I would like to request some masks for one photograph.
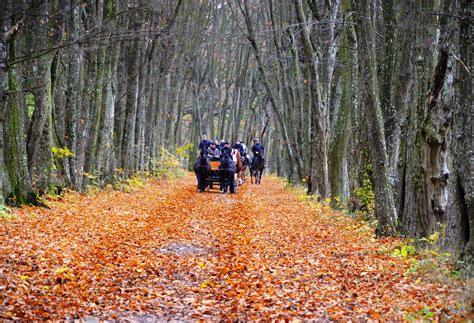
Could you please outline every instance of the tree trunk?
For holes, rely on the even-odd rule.
[[[333,206],[341,206],[346,207],[349,198],[347,166],[347,146],[349,142],[351,122],[350,119],[352,112],[351,110],[353,103],[351,99],[354,95],[353,90],[356,86],[354,79],[357,75],[355,71],[357,64],[357,53],[349,53],[348,48],[355,48],[355,35],[352,27],[346,25],[346,29],[342,44],[343,48],[340,53],[340,60],[349,62],[350,67],[341,71],[341,80],[339,80],[342,92],[340,108],[334,116],[335,124],[333,134],[331,137],[330,161],[330,165],[331,194]]]
[[[376,62],[375,52],[375,37],[374,22],[372,18],[366,16],[371,13],[367,0],[362,0],[354,4],[357,13],[356,20],[356,29],[359,51],[358,55],[361,74],[364,79],[362,83],[363,103],[367,118],[369,132],[371,136],[371,142],[369,148],[373,168],[375,196],[375,215],[378,222],[376,232],[378,236],[392,235],[396,234],[396,229],[397,217],[392,187],[389,178],[389,162],[386,149],[386,145],[382,112],[380,104]]]
[[[10,39],[11,27],[12,0],[4,0],[0,6],[0,205],[3,204],[7,194],[11,191],[10,181],[8,176],[5,158],[6,150],[4,139],[5,134],[6,116],[8,100],[8,72],[9,74],[7,60],[9,56],[8,49]]]
[[[133,159],[135,148],[135,131],[137,111],[139,75],[139,68],[140,57],[138,48],[138,44],[136,41],[131,44],[127,50],[127,82],[126,105],[124,135],[122,139],[122,146],[121,163],[126,177],[130,176],[133,171]]]
[[[454,117],[456,121],[456,129],[455,138],[456,142],[455,149],[454,162],[457,172],[458,181],[455,185],[457,186],[461,231],[461,238],[464,245],[464,249],[461,256],[466,264],[474,264],[474,150],[472,136],[474,132],[474,123],[473,116],[474,114],[472,88],[472,11],[472,2],[469,0],[460,0],[460,15],[465,17],[459,20],[459,58],[462,63],[458,63],[458,105]]]
[[[113,136],[116,95],[116,81],[114,76],[119,52],[119,46],[113,46],[111,55],[107,56],[106,61],[105,83],[103,91],[103,107],[104,107],[101,119],[101,127],[99,131],[98,146],[99,148],[97,154],[97,174],[99,182],[101,185],[112,180],[113,163]]]
[[[33,187],[42,192],[46,192],[50,178],[52,166],[52,154],[51,149],[52,145],[51,128],[52,104],[51,81],[51,65],[54,54],[48,53],[36,58],[33,73],[34,81],[37,86],[34,92],[35,107],[30,127],[28,131],[28,162],[32,180]],[[51,45],[50,40],[47,19],[38,19],[33,50],[43,50]],[[48,15],[48,1],[44,1],[39,4],[38,11],[39,16],[43,17]]]
[[[298,23],[302,26],[301,34],[301,38],[303,46],[303,51],[307,59],[310,79],[308,81],[310,85],[312,112],[312,124],[315,133],[313,139],[314,146],[313,157],[313,162],[312,179],[316,184],[316,188],[319,194],[323,198],[329,197],[330,193],[329,173],[328,164],[328,143],[327,114],[327,107],[323,105],[321,92],[319,87],[320,83],[317,66],[317,58],[311,43],[308,26],[306,25],[306,21],[301,0],[294,0]]]
[[[68,158],[69,167],[66,167],[66,176],[70,182],[69,184],[75,186],[77,177],[82,175],[76,173],[77,168],[76,163],[76,157],[78,150],[78,126],[80,118],[80,108],[82,105],[82,92],[84,79],[82,71],[83,61],[83,56],[82,49],[79,44],[74,44],[71,51],[65,55],[65,59],[69,63],[67,68],[66,111],[66,139],[65,141],[66,147],[75,155]],[[78,6],[68,7],[69,17],[66,30],[70,33],[72,37],[78,37],[81,32],[81,8]]]
[[[10,184],[10,187],[5,187],[11,190],[7,193],[11,193],[7,202],[12,205],[17,205],[27,203],[36,203],[35,197],[33,193],[27,161],[27,146],[25,134],[26,132],[25,126],[26,122],[25,110],[18,104],[18,85],[17,68],[8,68],[8,88],[9,92],[3,116],[5,121],[4,126],[5,161],[8,174],[9,183],[5,182],[4,184]],[[16,51],[15,39],[14,37],[9,40],[9,58],[14,60]]]

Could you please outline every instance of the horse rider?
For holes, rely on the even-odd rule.
[[[231,147],[234,149],[240,150],[239,151],[242,155],[243,149],[243,148],[240,140],[237,140],[235,144]]]
[[[204,133],[201,138],[202,138],[201,142],[200,142],[198,147],[200,151],[206,150],[209,146],[211,141],[207,140],[207,137]]]
[[[212,141],[211,140],[210,145],[207,149],[208,151],[208,155],[211,159],[212,160],[220,159],[221,155],[219,148],[216,147],[216,143]]]
[[[243,140],[238,139],[232,148],[235,149],[239,150],[240,154],[243,159],[244,163],[249,164],[248,151],[247,147],[246,146],[242,141]]]
[[[239,139],[240,143],[240,144],[242,147],[242,151],[241,151],[243,155],[248,155],[248,149],[246,145],[243,141]]]
[[[251,149],[253,156],[251,163],[252,167],[253,166],[257,156],[259,153],[264,161],[264,165],[265,165],[264,152],[264,148],[260,143],[259,139],[254,139],[254,144]]]

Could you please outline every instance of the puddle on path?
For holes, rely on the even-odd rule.
[[[174,254],[183,256],[190,255],[198,255],[207,254],[211,251],[209,249],[198,247],[191,244],[170,244],[172,245],[167,245],[160,248],[159,252],[163,253]]]

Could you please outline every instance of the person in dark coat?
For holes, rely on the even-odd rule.
[[[207,150],[208,146],[209,148],[210,142],[208,139],[207,141],[207,137],[204,133],[202,136],[202,139],[200,143],[199,144],[198,148],[200,151]]]
[[[247,165],[249,165],[250,160],[249,162],[247,155],[248,154],[246,146],[242,142],[239,138],[233,146],[232,148],[235,149],[239,150],[239,151],[244,163]]]
[[[223,148],[224,148],[225,142],[224,140],[220,140],[218,147],[220,151],[221,149],[221,153]]]
[[[251,149],[253,156],[251,163],[254,164],[257,154],[260,154],[264,160],[265,162],[264,155],[264,146],[261,145],[259,139],[254,139],[254,144]]]
[[[239,140],[237,140],[235,144],[231,147],[234,149],[238,149],[240,153],[241,152],[242,154],[242,148],[243,148],[241,144],[241,141]]]
[[[230,147],[230,143],[228,142],[224,142],[223,147],[221,150],[221,157],[225,155],[225,154],[232,158],[231,151],[232,153],[232,148]]]

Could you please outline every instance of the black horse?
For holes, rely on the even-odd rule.
[[[234,175],[236,171],[236,167],[234,162],[229,154],[224,154],[221,158],[221,164],[219,168],[220,169],[221,183],[221,189],[223,193],[227,193],[228,188],[231,193],[236,193],[236,185]]]
[[[202,150],[198,159],[194,165],[194,171],[196,175],[198,183],[198,192],[203,192],[205,191],[207,178],[209,175],[211,168],[209,161],[207,152],[206,150]]]
[[[251,162],[250,168],[251,182],[253,185],[253,177],[255,177],[255,182],[256,184],[260,184],[263,171],[265,168],[265,162],[261,154],[257,152],[255,155],[255,159],[252,164]]]

